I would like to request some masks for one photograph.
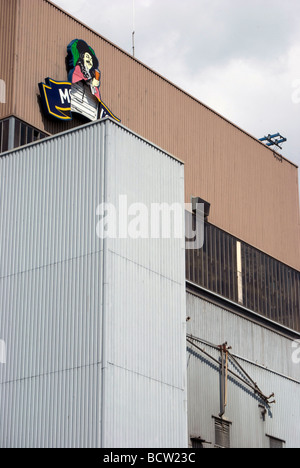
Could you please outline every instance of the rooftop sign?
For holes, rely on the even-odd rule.
[[[72,113],[79,114],[91,121],[109,116],[119,122],[120,121],[103,102],[101,97],[100,90],[101,74],[99,68],[99,62],[94,51],[85,41],[76,39],[67,46],[68,58],[68,81],[57,81],[50,78],[46,78],[44,83],[39,83],[41,99],[44,111],[47,116],[64,121],[72,120]]]

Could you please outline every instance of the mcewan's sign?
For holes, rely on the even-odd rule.
[[[72,113],[77,113],[92,121],[102,118],[108,115],[117,121],[120,121],[103,102],[100,93],[101,74],[99,68],[99,62],[94,51],[85,41],[76,39],[67,46],[68,55],[67,59],[68,65],[68,81],[57,81],[50,78],[46,78],[44,83],[39,83],[41,99],[45,113],[50,117],[65,121],[72,120]]]

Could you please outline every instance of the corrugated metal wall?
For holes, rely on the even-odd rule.
[[[202,249],[186,250],[186,280],[241,305],[258,314],[293,330],[300,332],[300,273],[273,258],[242,242],[220,229],[207,222],[204,225],[204,244]]]
[[[106,395],[107,400],[106,431],[103,445],[117,448],[119,443],[127,445],[133,440],[137,447],[186,447],[185,391],[186,385],[185,351],[186,311],[185,302],[184,240],[183,235],[181,239],[134,239],[108,240],[107,276],[108,280],[106,301],[108,313],[114,315],[109,322],[107,359],[110,364],[107,371],[108,389],[115,389]],[[184,179],[183,166],[179,163],[174,163],[149,145],[143,148],[138,139],[130,138],[126,131],[116,133],[116,128],[110,124],[108,139],[110,146],[107,152],[110,156],[107,161],[107,178],[108,202],[118,207],[120,194],[128,194],[128,206],[134,203],[143,204],[150,209],[152,203],[182,204],[184,197]],[[152,221],[149,216],[149,228]]]
[[[16,115],[43,131],[51,133],[61,131],[67,128],[66,124],[52,122],[44,118],[39,106],[38,83],[50,75],[53,79],[65,80],[67,76],[65,65],[66,47],[75,37],[83,39],[93,46],[99,59],[102,76],[101,93],[103,100],[124,125],[173,154],[185,162],[185,198],[188,203],[191,196],[199,196],[211,203],[210,222],[281,261],[295,268],[300,269],[300,232],[297,167],[283,159],[280,163],[271,150],[197,101],[97,34],[46,0],[17,0],[18,10],[7,12],[9,29],[16,32],[16,42],[14,70],[14,82],[15,96],[12,104]],[[1,0],[2,10],[7,4],[6,0]],[[78,121],[74,120],[68,127],[78,125]],[[8,42],[10,51],[15,42]],[[278,228],[278,219],[284,228]],[[11,40],[6,33],[5,41]]]
[[[16,23],[18,15],[18,0],[0,0],[0,79],[5,82],[5,103],[0,102],[0,119],[8,116],[15,111],[14,105],[15,101],[14,88],[14,78],[16,71],[16,66],[15,62],[16,58]]]
[[[300,367],[293,364],[291,356],[293,351],[292,346],[292,341],[246,319],[215,306],[209,302],[199,299],[196,295],[187,294],[187,314],[193,318],[188,325],[188,332],[198,337],[201,330],[201,338],[209,342],[217,344],[221,344],[227,341],[237,355],[243,356],[252,361],[274,370],[296,380],[300,380]]]
[[[1,299],[0,334],[7,346],[7,364],[0,366],[1,400],[0,445],[4,447],[85,446],[98,447],[100,442],[101,362],[101,313],[103,276],[102,269],[102,244],[94,235],[96,206],[101,200],[101,181],[103,177],[103,155],[101,151],[103,124],[93,131],[93,141],[89,142],[89,130],[85,129],[8,154],[0,159],[0,250],[1,254],[0,275],[0,295]]]
[[[183,238],[173,240],[146,239],[100,240],[96,234],[97,221],[96,208],[103,200],[118,205],[119,194],[128,195],[128,204],[135,202],[149,204],[154,200],[182,203],[184,198],[183,165],[109,120],[84,127],[4,155],[0,160],[0,298],[0,338],[6,342],[7,364],[0,366],[0,446],[5,447],[79,447],[144,447],[185,446],[187,441],[185,345],[185,291]]]
[[[232,423],[230,431],[232,448],[269,448],[269,435],[285,441],[287,448],[300,447],[300,430],[299,425],[300,403],[300,367],[292,361],[293,348],[290,340],[205,301],[191,294],[187,294],[187,314],[192,318],[188,323],[188,333],[200,338],[200,342],[194,342],[219,362],[220,352],[210,345],[220,345],[226,342],[232,347],[230,352],[237,357],[238,362],[267,397],[274,392],[276,403],[271,405],[263,419],[260,405],[264,406],[264,402],[248,386],[229,374],[228,383],[228,401],[224,417]],[[220,414],[220,366],[188,342],[188,396],[189,432],[190,436],[198,436],[213,445],[204,445],[209,448],[215,445],[214,418]],[[243,375],[237,367],[230,364],[229,368],[241,376]]]

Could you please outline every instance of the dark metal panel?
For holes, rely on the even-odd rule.
[[[270,257],[247,244],[241,242],[242,250],[242,273],[243,305],[254,312],[292,329],[299,331],[300,303],[300,273],[275,259]],[[205,230],[204,245],[200,250],[186,250],[186,264],[187,280],[234,302],[238,304],[237,246],[237,239],[224,231],[209,223],[205,223]]]

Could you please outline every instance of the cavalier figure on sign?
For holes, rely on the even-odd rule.
[[[101,75],[99,69],[99,62],[94,51],[85,41],[76,39],[71,42],[68,47],[68,52],[69,72],[68,79],[72,84],[84,81],[89,84],[93,95],[95,95],[101,102],[100,89],[100,79]]]
[[[39,83],[41,101],[45,114],[51,118],[67,121],[72,119],[72,115],[75,114],[79,117],[90,121],[94,121],[109,117],[120,123],[120,118],[115,116],[105,103],[101,100],[100,88],[101,74],[99,68],[99,62],[94,51],[84,40],[78,39],[74,39],[67,47],[67,56],[66,61],[68,76],[68,81],[58,81],[47,77],[44,82]]]

